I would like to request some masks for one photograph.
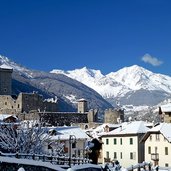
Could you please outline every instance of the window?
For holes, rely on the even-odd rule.
[[[168,147],[165,147],[165,155],[168,155]]]
[[[150,141],[152,141],[152,135],[150,135],[149,138]]]
[[[75,142],[73,143],[72,144],[72,148],[76,148],[76,142]]]
[[[133,144],[133,138],[130,138],[130,144]]]
[[[116,146],[117,142],[117,139],[115,137],[114,139],[114,143]]]
[[[159,141],[160,139],[160,134],[156,134],[156,140]]]
[[[114,159],[117,159],[117,154],[118,153],[114,152]]]
[[[120,138],[120,143],[122,146],[122,138]]]
[[[109,158],[109,153],[110,152],[106,151],[106,158]]]
[[[109,139],[106,139],[106,145],[110,144],[109,143]]]
[[[155,153],[157,153],[158,149],[159,148],[155,147]]]
[[[130,152],[130,159],[135,160],[136,160],[136,153],[134,152]]]
[[[122,152],[120,152],[120,159],[122,159]]]
[[[130,155],[130,159],[133,159],[133,153],[131,151]]]
[[[20,105],[18,103],[18,108],[20,108]]]
[[[169,164],[167,163],[165,163],[165,167],[169,167]]]
[[[5,105],[7,105],[7,102],[5,102]]]
[[[151,147],[149,145],[148,150],[148,154],[151,154]]]

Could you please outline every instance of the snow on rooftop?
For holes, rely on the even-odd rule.
[[[69,127],[63,126],[65,127],[50,127],[49,130],[55,129],[53,130],[55,130],[60,134],[52,136],[51,139],[52,140],[57,140],[61,139],[64,140],[68,140],[70,136],[70,135],[74,135],[76,138],[77,139],[89,139],[89,137],[85,132],[85,131],[78,127],[74,127],[68,126]]]
[[[125,122],[120,125],[120,127],[112,131],[102,134],[100,135],[115,135],[130,134],[136,134],[145,133],[150,129],[145,126],[146,124],[146,122],[140,121],[134,121],[132,122]]]
[[[63,171],[66,169],[63,169],[59,166],[58,165],[54,165],[48,162],[37,161],[28,159],[20,159],[8,157],[4,157],[0,156],[0,161],[2,162],[13,163],[27,165],[40,166],[45,167],[51,169],[57,170],[59,171]]]
[[[90,170],[102,170],[102,167],[99,165],[92,164],[88,163],[90,164],[75,165],[70,168],[67,169],[67,171],[73,171],[80,170],[84,170],[88,169],[89,171],[90,168],[94,168]]]
[[[2,64],[0,67],[0,68],[5,69],[13,69],[13,68],[5,64]]]
[[[161,132],[159,133],[163,134],[164,137],[170,142],[171,142],[171,123],[161,123],[161,124],[154,127],[147,131],[150,132]]]
[[[84,101],[88,101],[86,99],[82,98],[77,100],[79,101],[78,102]]]
[[[161,108],[162,112],[171,112],[171,103],[169,103],[165,105],[160,106],[162,107]]]
[[[6,114],[0,114],[0,120],[3,121],[3,120],[8,118],[12,116],[13,117],[17,119],[18,118],[14,115]]]

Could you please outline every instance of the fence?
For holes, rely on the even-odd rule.
[[[90,163],[91,161],[90,159],[86,158],[71,157],[71,158],[64,156],[54,156],[48,155],[32,154],[16,153],[0,153],[0,156],[9,157],[20,159],[29,159],[38,161],[49,162],[56,165],[65,165],[67,166],[74,165],[78,164],[77,165]]]

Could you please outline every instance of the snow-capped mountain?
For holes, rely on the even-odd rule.
[[[58,74],[58,75],[41,71],[32,70],[22,66],[12,61],[8,58],[0,55],[0,65],[5,65],[8,67],[13,68],[13,71],[12,78],[13,76],[12,85],[13,94],[17,94],[20,92],[31,92],[36,91],[43,95],[45,99],[46,98],[57,97],[58,99],[58,110],[61,111],[75,111],[77,107],[77,103],[78,99],[85,98],[89,103],[89,108],[92,109],[100,109],[104,110],[104,109],[112,107],[112,105],[104,99],[103,100],[102,96],[95,91],[94,90],[78,81],[68,77],[63,74]]]
[[[64,74],[69,77],[77,80],[90,87],[96,91],[100,94],[112,104],[115,105],[116,101],[120,101],[121,105],[155,105],[167,98],[171,97],[171,77],[165,75],[159,74],[154,73],[142,67],[135,65],[129,67],[125,67],[116,72],[112,72],[106,75],[104,75],[98,70],[89,69],[85,67],[81,69],[77,69],[70,71],[55,70],[55,69],[50,72],[58,74],[60,73]]]
[[[20,65],[14,62],[8,58],[4,56],[1,56],[0,54],[0,65],[2,65],[2,64],[10,67],[14,69],[13,70],[17,72],[21,75],[32,78],[32,74],[31,70],[27,69],[27,68]]]

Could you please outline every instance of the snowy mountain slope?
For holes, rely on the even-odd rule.
[[[171,77],[165,75],[159,74],[154,73],[134,64],[133,66],[129,67],[125,67],[116,72],[112,72],[104,76],[99,70],[88,69],[85,67],[81,69],[77,69],[72,71],[53,70],[50,72],[58,74],[62,73],[69,77],[77,80],[97,91],[100,94],[112,104],[114,105],[116,102],[116,100],[121,102],[121,104],[126,105],[131,105],[129,104],[138,105],[155,105],[171,95]]]
[[[59,74],[57,75],[52,73],[48,73],[41,71],[31,70],[24,67],[10,60],[6,57],[0,55],[0,65],[4,64],[8,66],[13,68],[13,75],[12,73],[13,80],[12,85],[14,94],[18,94],[20,92],[30,92],[37,91],[45,97],[48,98],[57,96],[59,100],[60,101],[57,101],[62,103],[58,104],[59,107],[59,111],[76,111],[77,106],[76,105],[77,100],[81,98],[85,98],[89,103],[89,108],[92,109],[99,109],[104,110],[104,109],[112,107],[110,103],[103,99],[102,96],[95,91],[89,87],[88,87],[80,82],[68,77],[63,74]]]

